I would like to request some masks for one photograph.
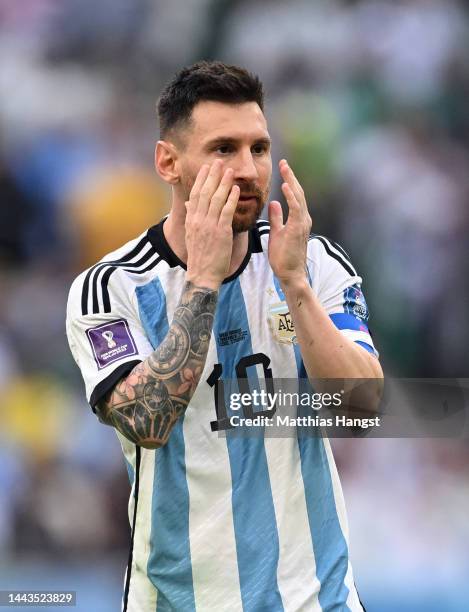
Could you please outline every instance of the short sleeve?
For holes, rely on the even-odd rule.
[[[379,354],[374,345],[368,325],[369,317],[369,311],[362,288],[362,281],[345,250],[338,244],[322,236],[313,235],[309,240],[307,264],[312,286],[321,303],[338,329],[347,337],[358,344],[378,358]]]
[[[93,410],[100,399],[110,391],[120,379],[127,375],[137,364],[147,358],[153,349],[144,331],[132,302],[133,286],[126,284],[124,275],[117,269],[108,283],[109,297],[109,307],[103,307],[98,303],[96,308],[85,308],[87,287],[87,278],[90,279],[90,271],[85,272],[75,279],[70,289],[67,306],[66,331],[70,348],[75,361],[80,369],[85,385],[87,398]]]

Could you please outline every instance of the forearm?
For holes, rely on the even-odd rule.
[[[361,347],[343,335],[335,326],[305,279],[291,284],[284,283],[282,286],[292,319],[295,327],[295,331],[306,370],[311,380],[336,378],[345,379],[367,379],[382,378],[383,374],[378,360],[368,353]]]
[[[147,448],[158,448],[166,443],[173,427],[178,419],[185,411],[196,388],[205,364],[219,291],[186,282],[180,301],[165,339],[148,358],[133,369],[128,376],[121,380],[114,388],[96,407],[100,421],[113,426],[127,438],[133,442]]]
[[[338,392],[337,384],[340,380],[340,389],[345,389],[346,393],[340,409],[350,416],[361,416],[376,412],[380,402],[383,386],[383,373],[378,360],[364,349],[343,335],[335,326],[306,281],[282,285],[289,308],[306,371],[309,379],[318,392]],[[344,380],[348,381],[345,385]]]

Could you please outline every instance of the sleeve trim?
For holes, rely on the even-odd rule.
[[[91,394],[89,403],[94,413],[96,412],[95,407],[98,402],[115,386],[117,382],[129,373],[138,364],[143,360],[133,360],[123,363],[114,370],[104,379],[98,383]]]
[[[379,357],[378,353],[375,348],[368,343],[358,340],[356,340],[355,343],[363,347],[368,352],[374,356],[378,358]]]

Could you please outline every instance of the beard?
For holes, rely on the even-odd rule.
[[[236,234],[248,231],[254,227],[261,214],[268,197],[270,189],[270,182],[264,192],[258,185],[251,181],[238,181],[234,183],[238,185],[240,189],[240,196],[233,216],[232,225],[233,233]],[[182,184],[184,191],[184,199],[188,200],[196,177],[187,176],[182,180]],[[244,197],[251,198],[243,202]]]
[[[261,214],[267,199],[268,194],[268,190],[264,193],[258,186],[253,183],[249,182],[243,184],[237,183],[240,188],[240,196],[233,217],[232,225],[233,233],[235,234],[247,231],[254,227]],[[243,196],[249,196],[252,198],[243,202]]]

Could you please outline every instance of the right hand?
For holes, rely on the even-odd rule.
[[[222,172],[222,160],[215,160],[211,166],[204,164],[199,171],[186,205],[185,239],[187,252],[187,270],[186,279],[197,285],[217,290],[228,273],[232,253],[233,243],[232,220],[238,202],[240,191],[239,187],[233,184],[233,170],[229,168]]]

